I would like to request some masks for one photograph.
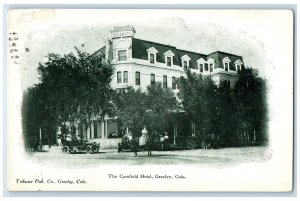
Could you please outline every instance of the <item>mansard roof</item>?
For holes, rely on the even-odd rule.
[[[212,58],[215,62],[215,68],[223,68],[223,58],[228,57],[231,61],[229,63],[230,69],[235,69],[235,61],[240,60],[243,64],[243,57],[233,54],[220,51],[216,51],[207,55],[205,54],[184,50],[178,49],[174,46],[149,41],[135,38],[132,38],[132,57],[137,59],[148,60],[148,51],[151,47],[158,51],[156,55],[156,61],[161,63],[165,63],[165,57],[164,53],[170,51],[174,53],[173,62],[174,65],[182,66],[181,57],[186,55],[190,58],[189,63],[189,68],[198,69],[197,59],[198,61],[201,57],[206,61]],[[112,47],[110,47],[109,54],[109,59],[112,59]],[[104,47],[94,53],[100,52],[105,53],[105,47]]]
[[[192,68],[197,68],[197,60],[202,57],[206,60],[207,56],[203,54],[198,53],[184,50],[177,49],[176,47],[168,45],[158,43],[139,39],[135,38],[132,38],[132,57],[135,58],[139,59],[148,60],[147,48],[148,49],[154,47],[158,52],[156,57],[157,61],[158,62],[165,63],[165,58],[164,53],[168,51],[169,50],[173,52],[175,54],[173,58],[173,64],[176,65],[181,66],[181,57],[185,55],[186,55],[191,58],[189,67]]]
[[[210,58],[214,59],[216,63],[216,67],[219,68],[223,68],[223,59],[227,57],[230,61],[229,64],[229,68],[232,70],[236,69],[235,68],[235,63],[238,59],[239,60],[243,63],[243,59],[242,56],[236,55],[233,54],[220,51],[215,51],[217,52],[210,53],[208,56],[208,58]]]
[[[176,57],[176,51],[177,53],[176,47],[168,45],[164,45],[159,43],[153,42],[148,41],[135,38],[132,38],[132,57],[138,59],[148,60],[148,56],[147,49],[154,47],[158,52],[156,55],[156,61],[158,62],[165,63],[165,57],[164,53],[168,51],[168,50],[172,51],[175,55],[173,59],[173,64],[176,65],[180,65],[180,60],[177,55]]]

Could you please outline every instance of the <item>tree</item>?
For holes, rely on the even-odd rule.
[[[251,68],[243,68],[239,73],[239,78],[233,91],[226,83],[220,83],[220,85],[216,86],[210,76],[203,77],[202,75],[193,74],[188,70],[186,71],[187,77],[181,77],[178,82],[179,93],[178,94],[184,108],[191,121],[193,121],[197,126],[200,132],[198,137],[203,138],[209,134],[214,134],[214,136],[218,138],[222,146],[235,146],[239,144],[239,135],[243,132],[252,132],[251,138],[263,143],[267,140],[266,132],[267,122],[266,87],[265,80],[258,76],[258,72]]]
[[[47,57],[48,61],[44,63],[39,63],[38,71],[39,75],[40,83],[39,85],[41,86],[40,90],[46,100],[44,110],[49,110],[50,114],[55,120],[55,125],[65,127],[67,122],[73,122],[75,118],[77,111],[78,103],[77,98],[79,95],[77,88],[78,84],[78,80],[80,80],[80,69],[78,65],[76,65],[76,57],[71,53],[62,57],[56,54],[49,54]]]
[[[181,77],[178,81],[178,85],[179,91],[178,96],[182,101],[182,105],[187,113],[191,121],[193,121],[199,130],[198,137],[203,138],[208,135],[216,133],[216,128],[215,126],[217,122],[219,112],[217,96],[217,87],[213,81],[210,76],[204,77],[202,75],[192,74],[189,69],[186,72],[187,78]]]
[[[54,137],[56,132],[56,128],[54,122],[54,118],[50,115],[50,111],[45,108],[47,101],[40,84],[38,84],[33,87],[31,87],[23,93],[22,112],[22,124],[24,141],[25,147],[30,148],[37,149],[38,144],[39,140],[39,130],[42,129],[42,138],[43,144],[54,143],[56,141]]]
[[[266,84],[265,80],[258,76],[258,71],[251,68],[243,68],[240,73],[240,77],[235,87],[234,94],[235,100],[237,107],[240,130],[245,133],[246,131],[254,137],[255,132],[255,139],[261,143],[266,143],[267,141],[266,131],[267,127],[267,113],[266,90]]]
[[[146,103],[146,94],[141,91],[140,89],[136,90],[132,87],[128,87],[123,92],[122,90],[118,91],[118,95],[116,97],[116,106],[117,104],[116,114],[123,125],[124,128],[130,128],[130,129],[133,133],[133,134],[135,138],[139,134],[144,123],[145,123],[144,116],[147,110]]]
[[[147,86],[147,92],[143,92],[139,89],[135,90],[134,88],[130,87],[124,91],[120,91],[117,99],[117,115],[125,127],[129,127],[135,136],[139,136],[144,124],[146,125],[149,133],[155,133],[154,132],[163,134],[166,129],[167,123],[174,112],[176,108],[176,101],[175,94],[171,90],[162,87],[161,83],[155,83],[157,84]]]
[[[177,103],[175,95],[171,89],[167,88],[163,88],[161,83],[154,83],[156,84],[149,85],[147,88],[147,92],[146,101],[147,111],[145,115],[146,117],[146,125],[148,125],[149,129],[156,132],[157,134],[161,134],[163,135],[168,129],[170,123],[172,123],[172,118],[176,112],[176,109]]]
[[[225,82],[221,82],[217,90],[218,112],[216,124],[215,123],[216,132],[219,136],[220,145],[223,146],[237,146],[239,142],[238,141],[238,137],[236,133],[237,131],[238,120],[237,115],[237,109],[236,105],[234,101],[233,91]]]
[[[24,121],[24,127],[35,127],[39,126],[46,127],[62,127],[64,132],[67,132],[68,128],[66,128],[67,122],[73,125],[76,121],[80,121],[86,123],[86,130],[91,124],[91,116],[103,119],[106,114],[112,114],[114,107],[113,101],[114,93],[110,86],[111,78],[113,74],[113,68],[105,59],[103,54],[90,55],[75,48],[77,53],[76,56],[72,53],[62,56],[52,53],[47,56],[47,62],[39,63],[38,71],[40,83],[30,88],[24,95],[23,106],[24,106],[23,117],[31,117]]]
[[[104,119],[105,115],[112,115],[115,107],[113,100],[115,95],[115,91],[111,88],[110,84],[114,70],[113,69],[109,62],[108,63],[102,55],[90,55],[77,49],[76,48],[78,56],[76,62],[80,70],[79,72],[80,80],[76,81],[78,82],[77,90],[78,94],[76,97],[76,101],[78,105],[78,109],[76,117],[84,123],[86,130],[91,127],[91,120],[92,116],[102,120]],[[92,132],[90,128],[90,137]]]

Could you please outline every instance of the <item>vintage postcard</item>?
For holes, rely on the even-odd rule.
[[[6,42],[7,46],[7,134],[7,182],[9,191],[130,191],[265,192],[285,192],[293,190],[293,47],[294,41],[293,14],[292,10],[217,9],[29,9],[8,9],[7,16]]]

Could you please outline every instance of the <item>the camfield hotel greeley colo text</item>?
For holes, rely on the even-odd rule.
[[[110,31],[110,39],[106,41],[106,45],[93,54],[104,54],[106,59],[112,64],[115,69],[111,84],[112,88],[117,89],[124,89],[130,86],[136,89],[140,88],[142,91],[146,91],[147,86],[156,82],[161,82],[163,87],[172,89],[176,95],[178,91],[176,84],[176,79],[182,76],[186,77],[185,68],[190,69],[192,73],[201,74],[204,76],[210,76],[218,86],[222,81],[233,88],[239,77],[238,72],[244,65],[242,56],[219,51],[213,52],[207,55],[200,53],[179,49],[174,46],[163,44],[158,41],[154,42],[136,38],[135,37],[136,30],[130,25],[113,27]],[[117,118],[105,117],[103,121],[98,120],[95,116],[91,128],[85,129],[83,124],[75,124],[76,134],[81,136],[85,139],[93,139],[100,142],[102,147],[116,147],[120,141],[122,136],[121,131],[118,126]],[[169,134],[171,138],[175,141],[176,134],[176,124]]]

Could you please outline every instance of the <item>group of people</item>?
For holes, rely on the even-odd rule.
[[[66,142],[68,143],[73,142],[77,142],[77,144],[81,143],[81,137],[78,135],[77,135],[73,137],[72,138],[71,134],[64,134],[66,135],[62,135],[58,137],[57,141],[59,146],[63,146],[63,143]]]
[[[148,156],[152,156],[152,150],[154,142],[153,136],[150,136],[149,134],[146,126],[145,125],[143,129],[141,132],[141,137],[133,139],[132,133],[130,132],[128,132],[125,136],[126,139],[130,142],[132,147],[131,147],[136,157],[137,155],[138,147],[144,147],[146,148],[148,152]],[[166,131],[163,137],[160,133],[159,137],[159,141],[161,145],[161,150],[164,150],[168,148],[169,141],[169,137],[167,132]],[[156,135],[154,134],[153,134],[154,136]]]

